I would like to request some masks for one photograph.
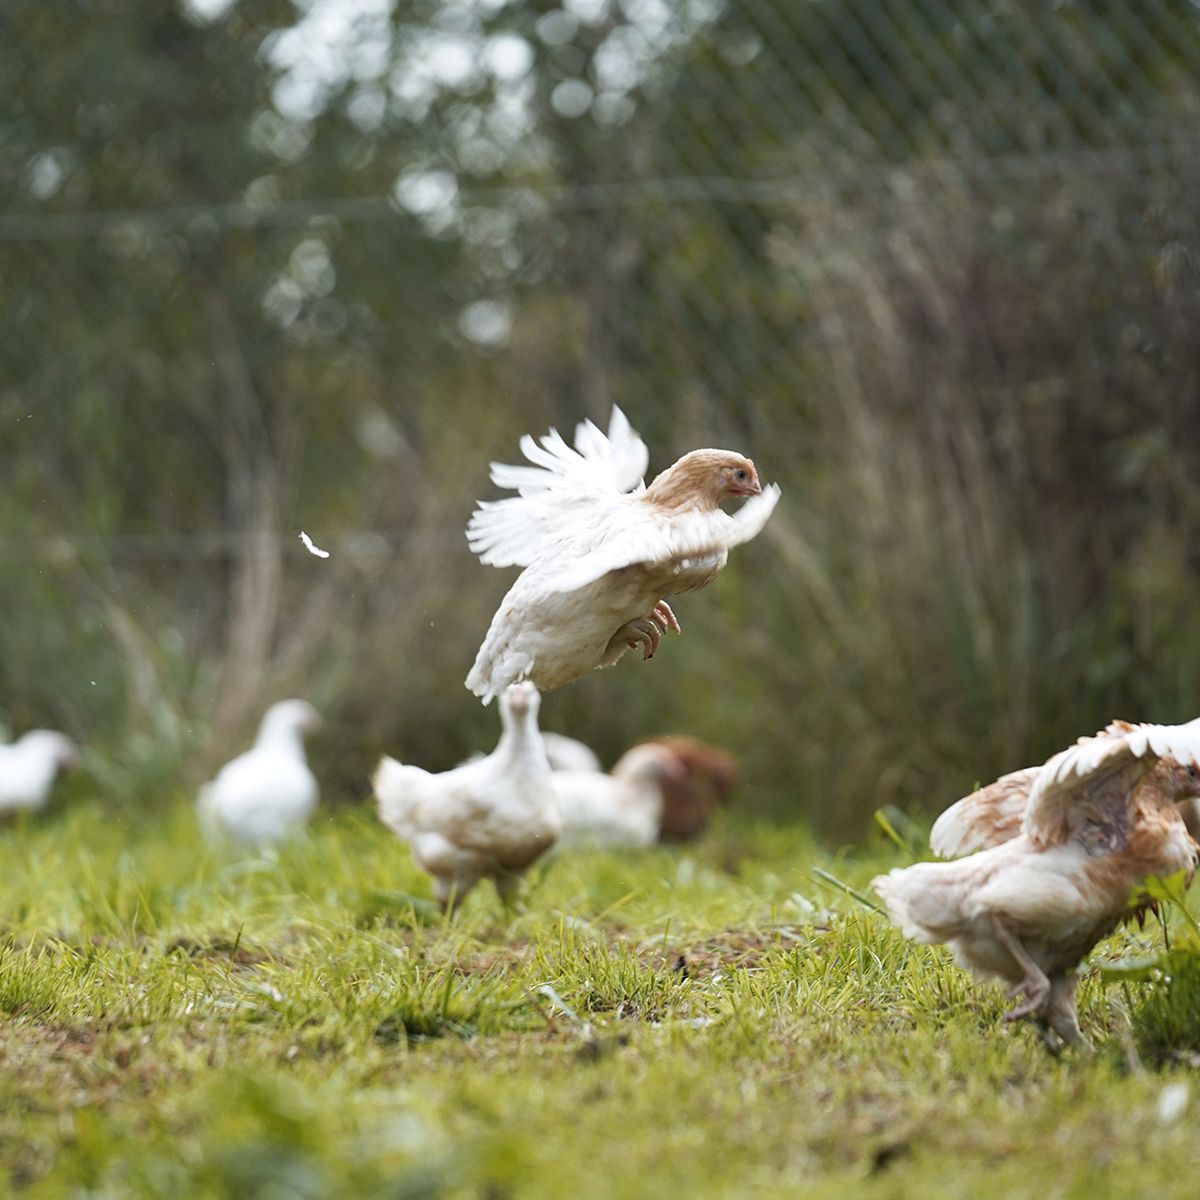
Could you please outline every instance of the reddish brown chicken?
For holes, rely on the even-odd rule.
[[[664,735],[638,743],[662,747],[672,753],[682,769],[679,775],[666,778],[661,784],[662,806],[660,819],[659,840],[680,842],[692,840],[703,832],[717,806],[727,802],[738,779],[737,763],[727,752],[688,735]]]

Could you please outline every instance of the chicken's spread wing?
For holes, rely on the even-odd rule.
[[[718,508],[670,515],[641,504],[623,523],[612,522],[605,530],[593,548],[555,565],[545,581],[548,590],[564,593],[582,588],[613,571],[644,564],[671,565],[678,574],[687,570],[690,562],[723,555],[733,547],[753,539],[762,529],[778,502],[781,489],[771,484],[759,495],[749,498],[733,515]]]
[[[578,554],[587,551],[614,521],[618,524],[628,508],[629,494],[644,490],[643,477],[648,465],[648,450],[620,409],[614,405],[607,435],[589,420],[577,425],[573,449],[554,429],[537,441],[526,434],[519,446],[532,466],[492,463],[491,478],[497,486],[516,491],[518,495],[498,501],[480,501],[467,526],[468,543],[483,563],[500,567],[514,565],[527,566],[536,559],[564,552]]]
[[[958,801],[943,812],[933,826],[930,837],[930,848],[943,858],[957,858],[1001,844],[1021,834],[1031,788],[1042,767],[1032,767],[1009,773]]]
[[[1023,831],[1039,844],[1048,845],[1065,842],[1080,825],[1108,817],[1119,824],[1127,819],[1128,800],[1133,790],[1160,758],[1171,757],[1182,763],[1200,764],[1200,719],[1181,725],[1131,724],[1118,720],[1093,737],[1082,738],[1074,745],[1047,760],[1031,789]]]

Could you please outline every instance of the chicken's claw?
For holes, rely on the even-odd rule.
[[[629,648],[635,648],[640,644],[643,648],[643,660],[652,658],[660,645],[663,633],[659,626],[647,618],[641,618],[627,623],[618,630],[611,641],[623,641]]]
[[[1049,992],[1049,984],[1044,975],[1040,980],[1033,978],[1023,980],[1008,992],[1011,999],[1022,992],[1026,997],[1023,1002],[1005,1014],[1002,1020],[1009,1022],[1040,1013],[1047,999]]]
[[[992,920],[993,930],[998,941],[1008,950],[1015,962],[1024,972],[1024,976],[1010,988],[1007,994],[1011,1000],[1023,994],[1025,1001],[1004,1015],[1004,1021],[1009,1022],[1040,1013],[1051,994],[1051,983],[1046,974],[1030,956],[1014,933],[1008,929],[998,915],[993,914]]]
[[[650,614],[650,618],[659,625],[663,632],[673,631],[681,634],[681,625],[667,601],[663,599],[656,604]]]

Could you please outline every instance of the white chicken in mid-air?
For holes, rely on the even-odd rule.
[[[1023,808],[1020,831],[961,859],[896,869],[872,881],[890,914],[908,936],[923,943],[947,943],[962,966],[1010,981],[1010,998],[1025,997],[1005,1018],[1029,1017],[1068,1044],[1083,1042],[1075,1010],[1076,964],[1128,914],[1132,890],[1148,877],[1195,869],[1198,847],[1187,832],[1178,804],[1200,795],[1200,720],[1179,726],[1133,725],[1121,721],[1057,754],[1036,770]],[[996,783],[994,815],[972,822],[959,809],[958,820],[942,825],[941,847],[978,845],[1007,833],[1015,805],[1012,775]],[[970,799],[977,814],[986,808],[976,792]]]
[[[0,814],[43,808],[59,771],[79,765],[78,749],[70,738],[59,732],[48,730],[32,730],[13,743],[0,745]]]
[[[562,819],[537,721],[540,696],[531,682],[510,685],[501,696],[502,734],[493,753],[436,775],[385,756],[374,773],[373,785],[381,820],[410,844],[416,862],[433,877],[434,894],[443,911],[460,902],[479,880],[491,877],[503,901],[513,898],[523,873],[556,842],[562,828]]]
[[[608,774],[586,771],[558,771],[553,774],[553,785],[561,806],[563,820],[562,845],[581,846],[638,848],[652,845],[659,841],[663,814],[664,786],[686,780],[686,770],[676,754],[661,745],[641,744],[627,751]]]
[[[253,748],[225,764],[212,781],[202,786],[197,797],[197,810],[203,825],[211,832],[259,849],[277,844],[303,829],[318,804],[319,792],[318,782],[306,762],[304,735],[320,728],[320,717],[310,703],[296,698],[275,703],[264,715]]]
[[[752,539],[762,528],[780,498],[778,486],[761,487],[753,461],[729,450],[693,450],[644,486],[649,451],[620,410],[614,406],[607,436],[589,420],[577,425],[573,450],[554,429],[539,442],[524,436],[519,444],[531,467],[492,463],[491,478],[499,487],[517,490],[517,496],[479,504],[467,527],[468,543],[484,564],[524,568],[501,602],[465,684],[487,703],[511,682],[530,678],[543,692],[571,683],[594,669],[613,665],[628,649],[641,645],[644,659],[654,655],[664,634],[680,626],[665,597],[703,587],[720,572],[732,547]],[[750,497],[733,516],[718,507],[725,500]]]

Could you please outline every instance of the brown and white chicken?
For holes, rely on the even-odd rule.
[[[726,803],[737,781],[738,769],[735,760],[727,752],[689,735],[673,734],[646,739],[639,745],[656,745],[672,753],[682,768],[682,775],[666,777],[662,782],[662,805],[659,828],[659,841],[683,842],[695,839],[704,831],[717,805]]]
[[[524,568],[501,602],[465,683],[485,704],[512,682],[530,678],[543,692],[571,683],[594,669],[613,665],[628,649],[641,645],[644,660],[654,656],[665,633],[680,626],[665,597],[706,586],[725,565],[729,549],[758,535],[779,500],[778,486],[762,487],[752,460],[728,450],[693,450],[645,485],[648,451],[619,408],[614,406],[607,435],[589,420],[577,426],[573,449],[553,429],[538,442],[526,435],[519,443],[530,467],[492,463],[491,478],[496,485],[517,491],[517,496],[479,504],[467,527],[468,543],[484,564]],[[719,504],[735,498],[749,498],[735,514],[725,513]]]
[[[523,874],[558,839],[563,821],[536,719],[541,698],[533,684],[525,682],[508,686],[501,698],[502,735],[492,754],[436,775],[385,756],[374,773],[373,784],[381,820],[410,844],[417,863],[433,877],[435,896],[443,910],[462,900],[480,879],[491,878],[504,901],[513,897]]]
[[[1200,720],[1179,726],[1114,724],[1052,757],[1031,777],[1018,832],[1008,837],[1024,779],[1009,776],[992,785],[994,804],[979,799],[985,788],[941,831],[940,848],[989,845],[952,862],[922,863],[878,877],[872,882],[894,920],[914,941],[949,944],[959,962],[977,973],[1010,981],[1010,998],[1025,997],[1005,1018],[1029,1017],[1068,1044],[1083,1043],[1074,1001],[1077,963],[1128,914],[1132,890],[1149,876],[1194,870],[1200,849],[1188,834],[1178,805],[1200,795]]]
[[[554,771],[551,778],[563,816],[562,845],[621,848],[640,848],[654,845],[659,839],[663,810],[663,788],[686,779],[685,768],[676,754],[665,747],[652,744],[637,745],[626,752],[609,773],[586,771]]]

